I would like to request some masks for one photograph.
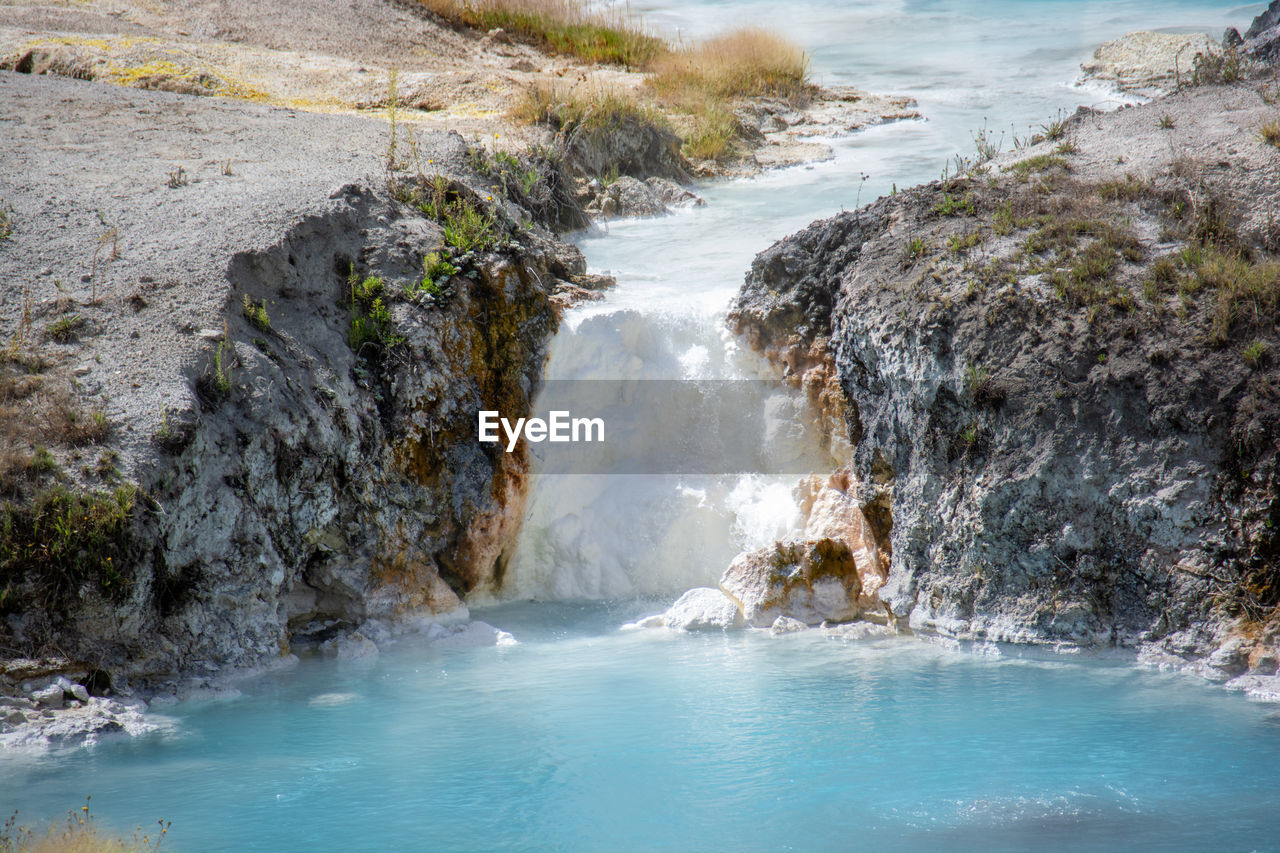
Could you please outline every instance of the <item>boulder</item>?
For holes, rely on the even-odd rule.
[[[1264,62],[1274,64],[1280,61],[1280,0],[1273,0],[1265,11],[1257,17],[1243,35],[1243,50],[1247,55]]]
[[[328,656],[336,657],[340,661],[372,660],[377,658],[379,651],[377,644],[357,631],[348,635],[337,637],[327,641],[321,645],[321,651]]]
[[[1133,32],[1099,46],[1091,59],[1081,66],[1085,78],[1110,83],[1121,92],[1147,97],[1155,97],[1175,89],[1180,78],[1188,81],[1195,67],[1195,55],[1200,54],[1207,56],[1221,54],[1222,48],[1207,34],[1183,34],[1144,32]]]
[[[1204,660],[1205,676],[1212,680],[1223,681],[1248,672],[1250,644],[1242,637],[1231,637]]]
[[[770,635],[777,636],[806,630],[810,627],[805,623],[793,618],[786,616],[779,616],[770,628]]]
[[[658,200],[669,207],[705,206],[705,201],[700,197],[679,184],[666,178],[656,177],[650,177],[644,182]]]
[[[720,582],[720,589],[738,605],[746,624],[755,627],[770,627],[779,616],[786,616],[814,626],[825,621],[836,622],[852,621],[860,616],[859,596],[861,592],[861,581],[853,554],[846,542],[825,538],[807,541],[779,542],[770,547],[740,555],[731,563]]]
[[[824,477],[815,474],[798,484],[795,494],[804,519],[803,537],[807,540],[834,539],[847,544],[852,552],[861,583],[861,606],[864,610],[878,608],[876,592],[883,584],[887,575],[886,561],[881,560],[875,539],[864,513],[856,483],[847,469],[842,469]]]
[[[1267,9],[1257,16],[1246,31],[1243,38],[1247,41],[1255,39],[1280,26],[1280,0],[1272,0]]]
[[[736,603],[719,589],[705,588],[695,588],[684,593],[663,616],[662,624],[671,629],[688,631],[699,630],[720,630],[743,627],[743,618]]]
[[[645,217],[660,216],[670,212],[649,186],[633,177],[622,176],[605,187],[588,208],[605,216],[616,217]]]
[[[64,693],[62,687],[55,683],[48,686],[42,689],[37,690],[31,694],[33,699],[39,707],[46,708],[57,709],[62,708],[64,700]]]
[[[64,696],[73,698],[81,702],[86,702],[89,697],[87,689],[82,685],[71,681],[64,676],[58,676],[55,683],[62,689]]]

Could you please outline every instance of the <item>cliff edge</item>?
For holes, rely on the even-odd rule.
[[[1102,115],[1083,110],[1026,147],[942,181],[907,190],[808,227],[757,256],[730,316],[730,325],[801,383],[838,381],[860,504],[890,568],[879,597],[884,614],[904,630],[962,638],[1084,646],[1144,644],[1150,659],[1195,666],[1216,679],[1274,675],[1280,626],[1280,333],[1280,193],[1274,179],[1280,156],[1274,82],[1269,75],[1185,89],[1146,105]]]

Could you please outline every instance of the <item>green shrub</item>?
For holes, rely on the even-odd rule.
[[[955,216],[963,214],[974,214],[976,209],[972,195],[967,194],[960,198],[954,197],[948,193],[944,193],[943,201],[933,207],[934,214],[945,216]]]
[[[459,268],[451,262],[448,256],[440,252],[431,252],[424,256],[423,265],[424,275],[420,282],[405,286],[405,296],[412,300],[416,300],[425,295],[434,298],[440,297],[443,292],[443,286],[451,277],[459,272]]]
[[[1192,85],[1200,85],[1236,82],[1244,78],[1251,68],[1252,63],[1234,47],[1228,47],[1220,53],[1196,54],[1193,60],[1194,69],[1192,77]]]
[[[75,492],[57,484],[39,492],[30,504],[5,503],[0,509],[0,600],[17,607],[25,597],[56,609],[68,602],[85,584],[114,599],[123,596],[131,583],[128,566],[136,492],[134,485],[123,485],[110,492]]]
[[[358,351],[368,342],[387,347],[403,342],[404,338],[393,333],[391,314],[382,297],[385,286],[381,277],[370,276],[363,279],[353,276],[350,280],[351,298],[350,306],[351,312],[348,334],[348,342],[352,349]]]

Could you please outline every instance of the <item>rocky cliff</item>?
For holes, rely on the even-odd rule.
[[[860,503],[889,567],[880,605],[901,628],[961,638],[1088,645],[1143,643],[1176,661],[1197,661],[1218,677],[1274,672],[1280,581],[1280,367],[1280,280],[1275,149],[1263,130],[1274,118],[1263,80],[1186,90],[1142,107],[1101,115],[1083,112],[1048,138],[949,180],[897,193],[862,209],[816,223],[758,255],[728,321],[799,383],[835,376],[841,390]]]
[[[380,123],[128,90],[75,81],[1,75],[7,171],[0,183],[9,234],[0,245],[6,349],[3,362],[3,546],[0,550],[0,641],[8,654],[61,654],[104,685],[156,684],[178,673],[201,675],[270,661],[298,645],[349,633],[367,621],[466,616],[459,596],[501,580],[504,557],[522,518],[527,460],[476,443],[475,411],[482,407],[522,414],[536,390],[561,307],[590,284],[581,255],[535,223],[560,216],[547,188],[557,180],[552,163],[526,163],[521,189],[507,192],[494,163],[455,135],[419,136],[412,166],[388,170],[388,130]]]

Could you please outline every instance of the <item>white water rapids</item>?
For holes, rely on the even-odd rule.
[[[618,286],[603,300],[571,310],[552,345],[547,379],[734,379],[777,375],[724,328],[723,317],[755,254],[811,222],[902,187],[937,178],[955,152],[973,153],[972,133],[985,126],[1005,143],[1083,104],[1118,107],[1120,98],[1078,82],[1080,62],[1101,42],[1141,28],[1220,32],[1227,25],[1247,23],[1258,8],[1199,2],[1140,3],[1133,0],[960,3],[813,0],[787,4],[710,0],[676,5],[659,0],[636,7],[647,20],[671,33],[698,37],[728,27],[726,12],[788,35],[811,51],[817,80],[916,98],[924,119],[879,126],[830,141],[836,156],[828,161],[698,188],[708,205],[655,219],[612,222],[578,241],[593,269],[617,275]],[[734,555],[797,532],[796,476],[654,476],[585,474],[535,477],[522,537],[504,580],[503,599],[602,599],[671,594],[714,583]],[[804,405],[775,404],[762,444],[791,434],[779,451],[811,459],[814,472],[828,472],[843,462],[818,449]],[[672,411],[657,406],[610,430],[655,431],[671,428]]]

